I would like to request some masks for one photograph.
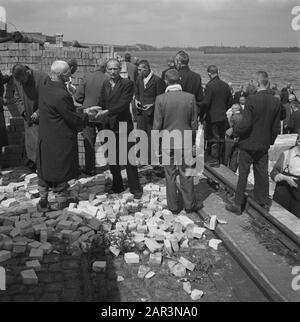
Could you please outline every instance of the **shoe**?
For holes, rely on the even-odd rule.
[[[260,205],[262,208],[268,212],[270,212],[270,206],[265,204],[264,205]]]
[[[196,208],[190,209],[186,209],[186,213],[188,214],[197,213],[202,209],[203,209],[204,206],[203,203],[200,203],[200,204],[195,207]]]
[[[48,212],[50,211],[50,207],[49,203],[47,199],[40,199],[40,200],[37,207],[38,212]]]
[[[225,205],[227,206],[225,207],[227,211],[234,213],[237,215],[242,215],[242,211],[241,207],[234,204],[227,204],[229,205]]]
[[[182,212],[180,211],[182,210],[176,210],[176,211],[169,209],[169,211],[171,211],[173,215],[177,215]]]
[[[124,189],[117,190],[111,189],[108,191],[108,194],[111,194],[109,195],[114,194],[119,194],[124,192],[126,190]]]
[[[220,163],[217,161],[213,162],[208,163],[208,167],[209,166],[213,168],[219,168],[220,167]]]
[[[143,192],[144,191],[137,191],[139,192],[135,192],[134,195],[134,199],[140,200],[141,198],[142,200]]]

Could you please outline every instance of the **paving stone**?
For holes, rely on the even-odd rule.
[[[25,285],[31,285],[38,284],[38,278],[34,270],[33,269],[29,269],[29,270],[22,271],[21,274],[24,286]]]
[[[10,251],[2,250],[0,252],[0,263],[8,260],[11,258],[11,253]]]
[[[127,264],[135,264],[139,263],[139,255],[138,255],[134,253],[130,252],[131,253],[127,253],[124,255],[124,259]]]

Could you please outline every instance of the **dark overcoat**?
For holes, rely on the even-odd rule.
[[[0,72],[0,149],[4,146],[8,145],[8,139],[6,130],[6,126],[3,109],[3,102],[4,88],[4,84],[3,77],[1,71]],[[0,153],[1,155],[1,150]]]
[[[38,174],[44,181],[56,184],[66,182],[78,176],[79,167],[78,156],[78,144],[77,137],[78,129],[86,125],[88,121],[88,115],[76,113],[76,109],[74,105],[73,100],[64,83],[60,82],[55,82],[49,79],[45,85],[41,88],[39,104],[39,110],[40,116],[37,159]]]

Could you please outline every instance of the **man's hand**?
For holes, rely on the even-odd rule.
[[[100,122],[105,122],[107,117],[108,111],[109,110],[100,110],[95,117],[95,119],[99,120],[97,119],[99,119]]]
[[[33,122],[37,122],[39,118],[38,114],[39,113],[35,112],[31,115],[31,119]]]
[[[284,180],[287,182],[290,187],[294,188],[298,188],[298,184],[294,181],[297,180],[297,178],[288,176],[285,176]]]

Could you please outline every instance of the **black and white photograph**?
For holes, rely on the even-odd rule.
[[[90,321],[102,319],[184,318],[201,319],[205,303],[300,302],[300,1],[291,0],[0,0],[0,302],[50,302],[95,303],[88,310]],[[75,307],[68,316],[84,314],[85,308]]]

